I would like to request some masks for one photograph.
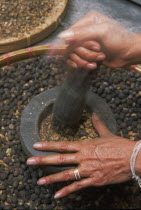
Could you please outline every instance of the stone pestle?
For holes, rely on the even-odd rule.
[[[63,84],[56,100],[54,104],[53,111],[53,122],[57,123],[57,125],[61,125],[67,127],[77,127],[82,114],[83,110],[85,106],[86,99],[86,95],[89,88],[90,75],[92,71],[89,71],[83,68],[78,68],[80,69],[69,69],[67,73],[66,78]]]

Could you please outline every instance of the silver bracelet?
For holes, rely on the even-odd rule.
[[[132,174],[132,178],[136,180],[138,183],[141,188],[141,179],[137,174],[136,176],[135,169],[135,164],[136,158],[140,149],[141,149],[141,140],[139,141],[135,144],[131,157],[130,162],[130,167]]]

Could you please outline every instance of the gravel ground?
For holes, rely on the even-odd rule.
[[[56,201],[53,197],[55,191],[68,183],[59,183],[44,187],[38,186],[37,183],[38,178],[44,175],[40,168],[36,167],[26,166],[26,160],[27,158],[21,147],[19,132],[20,120],[21,112],[31,99],[31,98],[45,90],[61,84],[61,81],[64,76],[65,67],[63,62],[54,61],[52,58],[48,60],[43,57],[39,57],[34,59],[14,64],[13,66],[0,69],[0,114],[1,112],[0,121],[0,205],[0,209],[16,209],[20,210],[25,209],[53,209],[57,210],[72,209],[140,209],[141,203],[140,193],[141,192],[137,184],[131,181],[123,184],[108,186],[97,188],[90,188],[72,194],[65,198]],[[91,89],[107,101],[112,109],[117,121],[119,134],[132,140],[140,140],[141,138],[141,75],[133,71],[127,71],[123,69],[117,69],[113,70],[102,66],[99,70],[95,71],[92,81]]]

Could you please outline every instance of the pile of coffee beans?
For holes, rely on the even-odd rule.
[[[90,188],[72,194],[64,198],[57,200],[54,199],[54,193],[59,189],[70,183],[59,183],[46,186],[37,186],[37,180],[45,175],[39,167],[27,166],[26,163],[27,157],[22,148],[20,141],[20,121],[21,113],[24,108],[32,98],[43,91],[61,84],[66,70],[63,60],[59,61],[53,58],[38,57],[34,59],[16,63],[12,66],[0,69],[0,209],[16,209],[20,210],[29,209],[54,209],[56,210],[63,209],[129,209],[140,208],[141,203],[140,190],[137,184],[131,181],[127,183],[111,186],[106,186],[98,188]],[[139,73],[122,69],[116,69],[114,70],[101,66],[101,68],[96,70],[92,77],[91,88],[92,90],[106,100],[113,112],[117,121],[119,135],[135,140],[141,139],[141,76]]]

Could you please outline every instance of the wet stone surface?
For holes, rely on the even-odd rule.
[[[31,99],[32,98],[43,91],[61,84],[61,82],[64,78],[64,73],[66,69],[62,62],[47,59],[42,57],[39,57],[34,59],[14,64],[12,67],[6,67],[0,70],[0,111],[1,115],[0,120],[0,209],[53,209],[55,210],[66,209],[131,209],[140,208],[141,204],[140,190],[137,184],[133,182],[129,182],[111,186],[106,186],[98,188],[93,188],[85,189],[79,192],[74,193],[62,199],[56,201],[53,196],[55,192],[70,182],[53,184],[48,186],[38,186],[37,181],[40,177],[44,176],[44,174],[39,167],[26,166],[26,156],[22,149],[19,133],[21,112]],[[119,135],[123,136],[132,140],[137,140],[141,139],[141,99],[141,75],[133,71],[127,71],[123,69],[117,69],[113,70],[102,66],[99,70],[95,71],[91,85],[91,90],[105,99],[110,106],[114,114],[117,121]]]

